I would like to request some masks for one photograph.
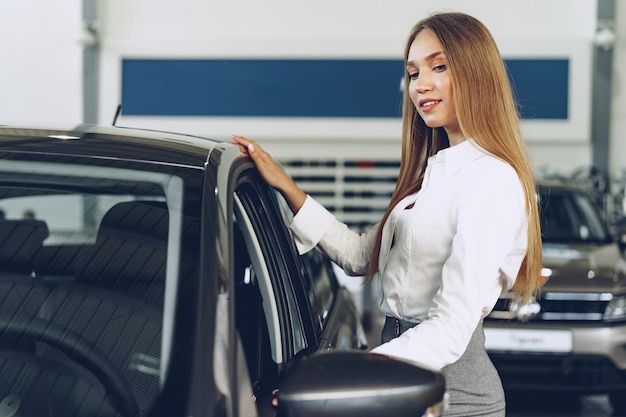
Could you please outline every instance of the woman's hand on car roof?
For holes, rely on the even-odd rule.
[[[297,213],[304,203],[306,199],[306,195],[287,174],[268,152],[263,149],[258,143],[243,136],[236,135],[232,135],[235,144],[239,146],[243,154],[249,156],[256,166],[260,174],[267,183],[269,185],[276,189],[281,193],[288,203],[293,213]]]

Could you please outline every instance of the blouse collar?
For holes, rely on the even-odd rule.
[[[439,151],[428,159],[428,165],[433,166],[438,165],[440,169],[444,169],[447,174],[452,174],[474,161],[484,156],[488,155],[488,152],[482,148],[472,139],[468,139],[456,145]]]

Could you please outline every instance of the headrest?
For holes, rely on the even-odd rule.
[[[123,238],[127,235],[136,235],[158,239],[165,241],[167,237],[169,224],[169,219],[167,205],[165,202],[157,201],[145,201],[131,201],[119,203],[110,208],[104,216],[98,229],[97,242],[107,238],[111,238],[112,233],[119,238]]]
[[[149,283],[163,283],[165,279],[165,268],[167,257],[167,245],[169,221],[167,206],[165,202],[148,201],[132,201],[119,203],[112,207],[104,216],[98,230],[93,258],[79,274],[82,281],[100,282],[121,287],[132,287],[140,282]]]
[[[0,270],[8,271],[32,273],[36,257],[43,245],[43,241],[48,237],[49,231],[46,222],[39,220],[12,220],[2,219],[0,222]]]

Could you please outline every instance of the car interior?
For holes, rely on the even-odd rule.
[[[88,415],[143,415],[149,410],[160,390],[164,291],[166,276],[169,212],[164,201],[122,201],[112,206],[102,218],[95,238],[72,243],[50,240],[48,226],[44,220],[0,219],[0,241],[12,243],[0,245],[0,366],[3,382],[0,392],[2,398],[13,395],[22,404],[20,410],[34,412],[50,408],[74,416],[74,408],[79,407]]]
[[[274,297],[269,295],[273,292],[271,283],[261,264],[261,260],[258,256],[259,251],[257,239],[249,233],[250,227],[244,225],[250,222],[244,210],[240,200],[236,197],[236,218],[234,228],[234,240],[235,257],[234,261],[235,291],[235,324],[243,345],[254,395],[259,409],[266,409],[273,390],[278,386],[279,366],[276,358],[282,357],[281,339],[271,335],[277,332],[270,332],[268,324],[277,331],[279,325],[277,309]]]

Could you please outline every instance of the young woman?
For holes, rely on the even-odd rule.
[[[379,306],[387,317],[382,333],[382,344],[372,351],[401,358],[444,372],[450,403],[445,416],[505,416],[505,401],[501,381],[485,350],[482,322],[502,293],[513,289],[520,302],[528,300],[538,289],[541,265],[541,241],[533,175],[520,129],[516,106],[501,56],[489,31],[476,18],[460,13],[441,13],[422,20],[411,31],[404,54],[406,66],[403,117],[402,157],[398,181],[389,206],[380,223],[364,234],[354,233],[299,188],[258,144],[244,137],[234,136],[234,140],[253,161],[266,181],[281,192],[295,214],[292,227],[302,253],[317,246],[349,274],[364,275],[380,280]]]

